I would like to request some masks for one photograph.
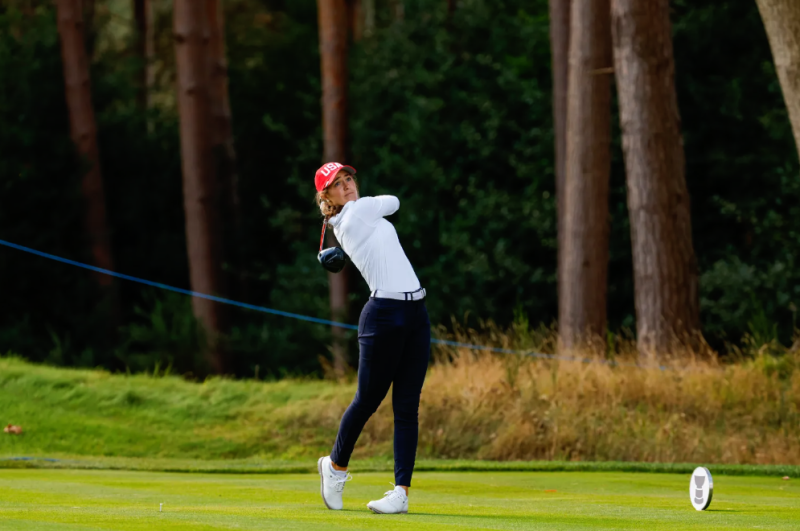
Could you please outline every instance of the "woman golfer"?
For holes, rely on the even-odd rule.
[[[408,490],[411,484],[418,440],[418,411],[421,392],[428,365],[430,350],[430,324],[424,300],[425,292],[402,248],[393,225],[383,218],[399,210],[399,201],[395,196],[360,197],[354,176],[356,169],[336,163],[327,163],[316,172],[315,181],[320,210],[343,248],[369,285],[371,296],[361,312],[358,329],[359,350],[358,387],[355,397],[343,416],[331,455],[318,459],[322,498],[329,509],[339,510],[343,508],[342,496],[345,482],[352,479],[347,470],[354,446],[366,422],[377,409],[391,386],[394,418],[394,453],[396,486],[381,499],[369,502],[367,506],[376,514],[408,513]]]

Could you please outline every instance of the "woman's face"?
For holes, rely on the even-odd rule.
[[[359,199],[358,190],[355,182],[351,174],[345,171],[340,171],[335,180],[326,190],[330,202],[336,206],[343,206],[350,201],[355,201]]]

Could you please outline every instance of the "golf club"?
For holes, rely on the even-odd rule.
[[[328,271],[334,273],[338,273],[342,271],[346,263],[347,256],[341,247],[331,247],[323,250],[323,246],[327,222],[327,218],[323,223],[320,245],[320,250],[318,255],[318,259],[321,265]]]

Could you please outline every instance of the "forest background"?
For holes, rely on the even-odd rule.
[[[363,195],[390,193],[401,197],[401,210],[392,218],[406,251],[430,294],[427,302],[433,323],[526,322],[550,326],[557,317],[557,237],[548,2],[541,0],[463,0],[452,13],[442,0],[406,0],[399,15],[395,3],[377,3],[375,30],[349,46],[349,160],[358,170]],[[701,319],[706,340],[724,356],[748,346],[793,341],[800,284],[800,183],[796,149],[765,31],[754,1],[675,0],[671,4],[677,89],[700,285]],[[229,83],[242,212],[237,264],[227,271],[246,281],[235,297],[250,303],[318,317],[329,317],[328,278],[315,259],[321,219],[313,201],[312,173],[322,161],[321,92],[317,5],[314,0],[232,0],[224,2]],[[96,0],[87,25],[92,87],[115,270],[187,289],[189,285],[183,204],[171,2],[155,2],[155,72],[149,104],[143,106],[138,80],[143,68],[130,1]],[[0,239],[81,261],[91,261],[82,226],[80,182],[85,166],[71,144],[55,9],[49,2],[8,2],[0,13]],[[120,312],[117,333],[106,333],[109,308],[100,301],[96,279],[83,271],[8,249],[0,249],[0,348],[52,364],[137,371],[167,366],[180,373],[206,372],[190,299],[123,282],[117,284]],[[241,376],[321,373],[320,358],[329,358],[330,328],[242,310],[234,310],[227,343],[231,373]],[[634,325],[633,269],[619,121],[614,103],[610,208],[611,217],[608,305],[608,334],[630,335]],[[350,323],[368,292],[356,271],[350,279]]]

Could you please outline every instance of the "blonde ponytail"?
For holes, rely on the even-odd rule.
[[[332,204],[327,197],[327,194],[323,191],[316,194],[316,201],[318,204],[321,213],[324,218],[328,219],[338,214],[342,210],[343,206],[337,206]]]

